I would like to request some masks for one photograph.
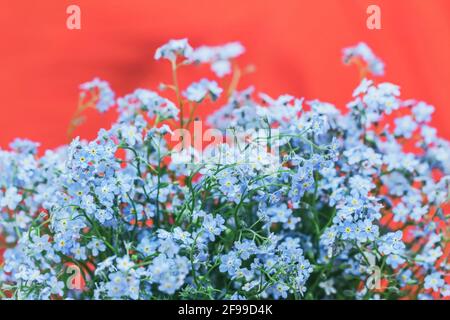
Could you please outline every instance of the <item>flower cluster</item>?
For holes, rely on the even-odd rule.
[[[91,81],[80,85],[80,90],[81,88],[83,94],[88,94],[90,93],[96,96],[95,102],[97,110],[101,112],[105,112],[112,107],[115,103],[115,94],[112,90],[107,82],[99,79],[100,78],[96,78]]]
[[[380,76],[384,74],[384,64],[381,59],[376,56],[367,44],[361,42],[356,45],[352,47],[345,48],[343,51],[343,59],[344,63],[349,63],[353,59],[361,59],[365,63],[367,68],[373,75]]]
[[[188,65],[209,64],[219,78],[232,72],[231,61],[245,51],[238,42],[221,46],[192,48],[186,39],[170,41],[156,51],[155,59],[168,59],[171,64],[174,83],[164,87],[174,90],[178,101],[174,103],[157,92],[142,88],[116,100],[107,82],[97,79],[81,86],[82,92],[96,93],[95,106],[102,112],[117,105],[118,119],[108,130],[101,129],[96,139],[89,141],[74,139],[69,145],[38,156],[38,143],[17,139],[10,146],[10,150],[0,150],[0,242],[5,249],[0,270],[0,297],[7,299],[304,299],[446,298],[450,295],[448,251],[449,247],[449,222],[448,207],[450,179],[450,144],[429,124],[434,108],[422,101],[401,100],[399,86],[362,78],[345,113],[328,103],[317,100],[307,101],[286,94],[275,99],[263,93],[255,95],[252,87],[242,91],[222,89],[217,81],[202,79],[181,90],[178,85],[177,72]],[[209,123],[228,138],[199,150],[186,137],[195,107],[207,98],[225,104],[210,116]],[[364,43],[344,50],[344,61],[362,58],[374,75],[382,74],[384,65]],[[182,149],[173,147],[173,137],[182,137]],[[188,105],[192,107],[189,118],[185,117]],[[222,92],[231,92],[227,97],[221,97]]]

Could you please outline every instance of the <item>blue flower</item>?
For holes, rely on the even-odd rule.
[[[145,237],[140,241],[138,247],[137,245],[137,250],[145,256],[148,256],[152,254],[156,251],[156,248],[157,244],[153,242],[150,241],[150,239]]]
[[[105,112],[112,107],[115,103],[115,95],[110,86],[108,82],[98,79],[100,78],[96,78],[91,81],[80,85],[80,89],[84,91],[97,91],[98,97],[96,104],[96,108],[101,112]]]
[[[380,76],[384,74],[384,64],[373,52],[366,43],[361,42],[356,45],[352,47],[345,48],[343,51],[343,59],[345,63],[349,63],[349,62],[353,57],[357,57],[362,59],[367,64],[370,71],[373,75]]]
[[[96,219],[102,224],[104,224],[109,221],[113,218],[114,212],[110,209],[97,209],[94,213]]]
[[[106,205],[110,204],[113,200],[116,194],[118,194],[119,189],[116,187],[114,181],[110,181],[106,180],[102,181],[100,185],[95,188],[95,190],[96,194],[100,201],[101,202]]]
[[[81,199],[80,207],[84,209],[88,214],[93,214],[97,209],[94,198],[93,196],[88,194],[89,195],[83,195]]]
[[[108,295],[112,298],[118,299],[126,295],[127,289],[128,289],[128,285],[126,277],[122,272],[116,272],[109,275],[109,277],[110,281],[106,284],[106,288],[108,291]]]
[[[437,291],[444,286],[445,282],[443,278],[442,277],[441,273],[437,272],[435,272],[431,274],[426,276],[425,279],[424,289],[432,289],[433,291]]]
[[[231,73],[231,65],[230,60],[235,58],[241,55],[245,50],[243,46],[238,42],[231,42],[221,46],[201,46],[195,49],[190,56],[190,61],[194,63],[207,63],[211,65],[211,69],[218,77],[222,77],[226,75]]]
[[[167,59],[171,61],[175,61],[178,56],[186,58],[190,57],[193,51],[192,47],[189,44],[187,39],[181,39],[177,40],[171,40],[167,43],[157,49],[154,56],[155,59],[158,60],[162,58]]]
[[[412,108],[412,112],[416,121],[419,123],[425,123],[431,121],[431,116],[435,110],[434,106],[429,105],[424,102],[420,102]]]
[[[288,208],[286,204],[284,203],[283,203],[278,206],[271,207],[267,209],[267,215],[269,216],[272,223],[283,223],[288,224],[289,220],[293,218],[291,217],[292,213],[292,210]]]
[[[401,253],[405,246],[402,240],[402,235],[403,237],[402,231],[399,231],[395,232],[391,232],[381,237],[379,241],[380,247],[380,252],[386,255],[395,254]]]
[[[67,255],[70,253],[71,253],[72,248],[74,245],[74,240],[69,237],[66,236],[68,235],[60,234],[57,237],[56,235],[54,242],[55,242],[54,247],[56,250],[62,252],[62,253]]]
[[[94,238],[88,243],[87,248],[91,249],[92,255],[96,257],[100,252],[104,252],[106,249],[104,242],[99,239]]]
[[[365,242],[369,241],[372,242],[377,238],[379,234],[379,230],[378,226],[374,225],[372,221],[368,219],[365,219],[367,220],[357,222],[357,226],[358,230],[357,235],[357,240],[361,242]]]
[[[411,116],[408,115],[400,118],[396,118],[394,121],[396,126],[394,131],[395,135],[400,136],[402,136],[406,138],[411,138],[413,133],[417,128],[418,126]]]
[[[84,195],[87,195],[89,191],[88,188],[87,188],[79,183],[76,183],[76,182],[69,185],[68,190],[69,195],[71,195],[77,203],[79,203]]]
[[[199,103],[209,94],[212,101],[217,100],[220,96],[223,90],[218,86],[217,82],[208,80],[207,79],[203,79],[198,82],[195,82],[190,85],[183,94],[188,100],[193,101]]]
[[[347,221],[346,220],[339,228],[339,230],[341,234],[341,238],[344,240],[349,240],[356,239],[356,226],[354,223]]]
[[[184,245],[189,247],[194,241],[194,240],[189,232],[185,231],[183,231],[180,227],[176,227],[173,231],[173,237],[175,240],[179,240]]]
[[[218,215],[215,217],[211,215],[206,215],[203,222],[202,229],[204,230],[205,234],[205,235],[210,241],[214,241],[216,236],[219,236],[225,228],[224,223],[226,222],[225,221],[222,217]]]
[[[397,268],[399,265],[403,264],[406,260],[400,256],[396,254],[392,254],[388,256],[386,260],[386,263],[393,268]]]
[[[7,207],[11,210],[15,210],[17,206],[20,202],[22,200],[22,196],[18,193],[18,189],[14,187],[9,187],[4,194],[3,196],[1,190],[0,193],[0,207]]]
[[[222,255],[221,260],[220,258],[221,263],[219,266],[220,273],[221,272],[227,273],[231,276],[235,275],[241,265],[242,261],[238,257],[235,252],[229,252],[228,254]]]
[[[400,203],[393,209],[393,213],[394,215],[393,220],[397,222],[406,222],[410,213],[410,209],[407,208],[404,203]]]
[[[119,257],[116,259],[117,267],[120,271],[126,272],[131,268],[135,265],[134,264],[130,259],[128,255],[127,255],[120,258]]]
[[[274,299],[279,299],[280,297],[286,299],[288,294],[289,288],[286,284],[283,283],[279,283],[273,286],[273,293]]]
[[[81,260],[83,261],[87,259],[86,248],[81,246],[79,243],[75,243],[72,248],[71,251],[71,252],[76,260]]]
[[[224,177],[219,179],[220,188],[223,193],[226,194],[231,193],[235,191],[235,186],[238,182],[238,179],[231,175],[228,175]]]
[[[40,144],[29,140],[27,139],[15,138],[9,145],[12,150],[20,154],[30,154],[35,155],[37,152],[38,148]]]
[[[413,274],[411,270],[406,270],[399,275],[399,280],[402,286],[405,286],[409,284],[413,279]]]
[[[353,91],[353,97],[355,97],[361,94],[365,94],[368,90],[373,84],[373,81],[365,78],[364,77],[361,81],[361,82],[357,88]]]

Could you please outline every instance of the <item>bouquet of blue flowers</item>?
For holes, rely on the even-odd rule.
[[[0,245],[6,247],[0,269],[0,297],[7,299],[355,299],[444,298],[450,296],[448,251],[450,227],[448,209],[450,178],[450,143],[437,136],[437,130],[429,125],[434,108],[424,102],[400,99],[399,87],[390,83],[376,83],[372,76],[383,75],[384,63],[363,43],[343,50],[343,61],[359,65],[361,81],[344,113],[331,104],[317,100],[307,101],[288,95],[272,98],[265,94],[255,94],[253,88],[237,91],[239,78],[250,69],[240,69],[235,59],[245,51],[240,43],[192,48],[186,39],[169,41],[155,52],[155,60],[166,59],[170,63],[173,84],[162,84],[159,92],[141,88],[117,100],[107,81],[96,79],[81,86],[79,114],[86,108],[94,106],[101,112],[117,107],[118,119],[108,130],[101,129],[93,142],[74,138],[69,145],[37,155],[38,143],[17,139],[11,145],[11,150],[0,150]],[[199,64],[207,64],[218,79],[227,78],[228,88],[222,88],[217,81],[202,79],[183,89],[178,85],[179,70]],[[204,132],[197,130],[196,108],[206,101],[217,101],[219,97],[227,103],[208,118],[210,128]],[[174,102],[163,96],[166,90],[173,91]],[[79,119],[73,119],[71,133]]]

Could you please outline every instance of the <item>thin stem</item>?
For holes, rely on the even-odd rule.
[[[184,126],[183,104],[183,102],[181,96],[180,91],[177,74],[177,66],[176,61],[171,61],[172,69],[172,75],[174,87],[178,104],[180,111],[180,128],[183,128]]]
[[[78,104],[78,106],[71,120],[67,133],[69,140],[71,140],[73,132],[76,128],[79,123],[77,122],[81,120],[81,115],[83,111],[91,107],[95,107],[95,103],[98,99],[98,95],[93,91],[91,91],[91,95],[92,95],[91,99],[87,102],[83,104],[83,101],[85,97],[83,94],[80,94]]]
[[[240,69],[236,64],[233,69],[233,74],[227,93],[227,98],[231,97],[231,96],[235,90],[236,90],[240,80],[242,73]]]

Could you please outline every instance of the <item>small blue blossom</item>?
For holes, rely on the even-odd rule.
[[[411,116],[403,116],[405,117],[395,119],[394,121],[396,126],[395,129],[394,133],[398,136],[402,136],[406,138],[411,138],[413,133],[417,128],[417,124],[413,119]]]
[[[412,108],[412,112],[416,121],[419,123],[425,123],[431,121],[431,116],[435,110],[434,106],[429,105],[424,102],[420,102]]]
[[[96,108],[101,112],[105,112],[111,108],[115,103],[115,95],[110,87],[109,83],[105,81],[98,78],[96,78],[91,81],[80,85],[80,89],[84,91],[97,91],[98,97],[96,104]]]
[[[11,210],[15,210],[17,206],[22,199],[22,196],[18,193],[18,189],[14,187],[12,187],[7,189],[3,196],[0,192],[0,207],[7,207]]]
[[[97,256],[100,252],[104,252],[106,250],[106,246],[105,245],[101,240],[95,238],[89,242],[87,246],[87,248],[91,250],[93,256]]]
[[[195,63],[207,63],[211,65],[211,69],[218,77],[222,77],[226,75],[231,73],[231,65],[230,60],[235,58],[241,55],[245,50],[243,46],[238,42],[231,42],[221,46],[201,46],[195,49],[190,56],[190,60]]]
[[[192,47],[189,44],[187,39],[181,39],[177,40],[171,40],[167,43],[157,49],[154,56],[155,59],[158,60],[162,58],[167,59],[171,61],[175,61],[178,55],[179,56],[186,58],[190,57],[193,51]]]
[[[345,48],[343,51],[343,59],[346,64],[354,57],[360,58],[367,63],[369,69],[375,76],[380,76],[384,74],[384,64],[373,52],[365,43],[361,42],[356,45],[352,47]]]
[[[212,101],[217,100],[220,96],[223,90],[218,86],[217,82],[208,80],[207,79],[203,79],[198,82],[192,83],[186,90],[183,94],[188,100],[193,101],[199,103],[204,100],[207,95],[209,95]]]
[[[205,233],[205,236],[209,238],[210,241],[214,241],[216,236],[219,236],[224,229],[225,231],[225,227],[224,224],[225,220],[220,216],[213,217],[212,215],[206,215],[204,219],[203,224],[202,226]]]
[[[444,286],[445,282],[442,276],[439,272],[435,272],[431,274],[426,276],[425,279],[424,289],[432,289],[433,291],[437,291],[442,287]]]
[[[221,257],[221,263],[218,269],[222,272],[227,273],[231,276],[235,275],[241,265],[242,261],[237,257],[236,253],[232,252],[229,253]]]
[[[395,232],[391,232],[381,237],[380,242],[380,252],[386,255],[401,253],[405,246],[402,240],[402,235],[403,237],[402,231],[399,231]]]
[[[83,261],[87,259],[87,257],[86,248],[77,243],[75,243],[71,250],[72,254],[73,254],[75,259]]]

